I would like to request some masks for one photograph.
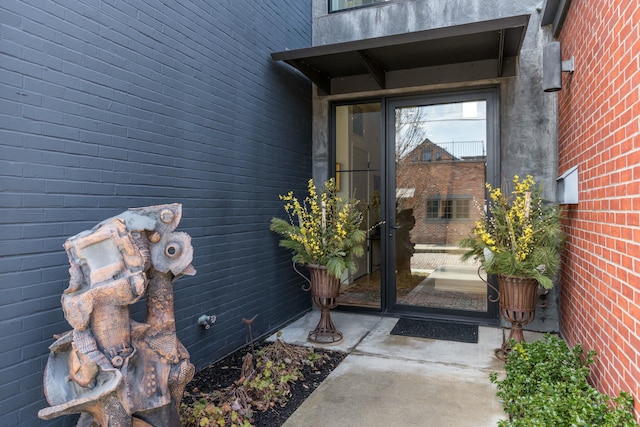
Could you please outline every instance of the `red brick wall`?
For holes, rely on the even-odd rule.
[[[631,392],[635,399],[636,419],[640,411],[640,137],[639,131],[640,109],[640,3],[636,0],[582,0],[572,2],[561,36],[563,60],[575,56],[575,71],[572,76],[563,72],[563,89],[559,94],[559,173],[575,165],[579,167],[579,205],[568,206],[568,217],[565,223],[569,238],[561,279],[561,332],[570,345],[581,343],[588,349],[595,349],[599,356],[591,375],[592,383],[606,394],[617,395],[621,390]]]

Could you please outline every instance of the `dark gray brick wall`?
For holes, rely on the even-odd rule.
[[[300,291],[300,281],[291,269],[290,260],[268,228],[271,216],[284,214],[277,196],[291,189],[302,193],[311,174],[311,87],[306,80],[283,65],[271,62],[270,52],[311,45],[311,8],[310,1],[254,0],[141,0],[133,2],[109,0],[2,0],[0,10],[0,426],[73,425],[73,416],[41,423],[36,412],[46,406],[41,382],[53,334],[69,330],[60,306],[60,297],[68,281],[68,265],[62,246],[65,239],[131,207],[178,202],[184,204],[181,228],[193,237],[197,275],[176,281],[176,311],[178,334],[199,369],[244,345],[248,335],[241,318],[257,315],[253,335],[261,336],[278,328],[310,307],[310,296]],[[199,315],[216,314],[219,321],[207,332],[195,324]],[[134,306],[134,317],[143,318],[143,305]]]

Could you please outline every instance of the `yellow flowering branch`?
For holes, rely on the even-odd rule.
[[[335,182],[332,178],[324,184],[322,192],[318,193],[312,179],[308,181],[308,195],[301,204],[291,191],[279,199],[285,202],[284,208],[289,218],[288,222],[280,218],[272,218],[270,229],[282,236],[280,246],[290,249],[293,253],[293,261],[300,264],[314,264],[327,266],[330,273],[337,277],[342,277],[345,271],[354,272],[357,268],[353,257],[358,257],[364,254],[363,242],[366,236],[365,231],[359,228],[362,221],[362,214],[357,208],[358,200],[343,201],[336,193]]]
[[[480,261],[488,273],[536,278],[544,287],[549,288],[553,285],[552,280],[560,265],[560,253],[565,238],[560,226],[560,215],[557,205],[543,202],[541,186],[536,185],[532,175],[527,175],[523,180],[516,174],[513,179],[513,189],[510,193],[500,188],[493,188],[488,182],[486,186],[488,193],[487,209],[480,207],[481,219],[476,222],[471,235],[461,241],[460,246],[468,249],[462,259],[473,257]]]

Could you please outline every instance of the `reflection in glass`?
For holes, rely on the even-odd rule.
[[[337,106],[335,110],[336,136],[336,178],[340,183],[340,197],[359,198],[364,217],[361,228],[368,231],[364,256],[356,261],[359,267],[357,272],[342,279],[341,294],[338,300],[339,304],[380,308],[381,304],[380,257],[380,234],[376,224],[380,221],[381,149],[380,145],[381,107],[379,102]]]
[[[386,124],[396,131],[393,135],[394,150],[389,152],[395,162],[395,198],[391,192],[388,210],[395,210],[392,239],[382,239],[380,224],[385,201],[380,198],[384,181],[381,134],[381,104],[377,102],[335,106],[336,172],[342,197],[356,197],[362,201],[365,217],[362,228],[367,230],[366,256],[358,260],[359,268],[356,274],[343,278],[338,304],[352,306],[382,308],[381,289],[388,289],[387,296],[392,303],[395,289],[395,303],[404,306],[477,312],[487,312],[487,286],[479,277],[473,260],[461,262],[458,242],[470,232],[485,202],[487,129],[486,100],[410,106],[395,109],[394,122]],[[395,283],[384,283],[385,271],[395,272]],[[382,250],[382,243],[387,244],[387,251]],[[388,254],[388,259],[381,258],[384,253]]]
[[[336,11],[349,9],[359,7],[371,5],[378,3],[382,3],[390,0],[332,0],[330,3],[330,12],[334,12]]]
[[[474,311],[487,311],[487,285],[478,277],[477,268],[473,261],[461,262],[458,242],[470,232],[479,214],[473,205],[483,206],[486,163],[486,101],[481,101],[405,107],[395,109],[396,216],[398,229],[396,235],[396,303],[405,305]]]

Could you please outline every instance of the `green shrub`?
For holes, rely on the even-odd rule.
[[[580,344],[570,349],[560,338],[546,334],[543,340],[520,344],[512,343],[512,348],[505,365],[506,377],[500,381],[496,373],[491,374],[490,381],[497,385],[497,394],[503,405],[505,412],[510,415],[510,421],[500,421],[499,427],[544,427],[573,426],[632,427],[638,426],[632,413],[633,399],[627,392],[621,392],[619,397],[613,398],[602,394],[588,384],[589,366],[594,363],[595,351],[585,353]]]

